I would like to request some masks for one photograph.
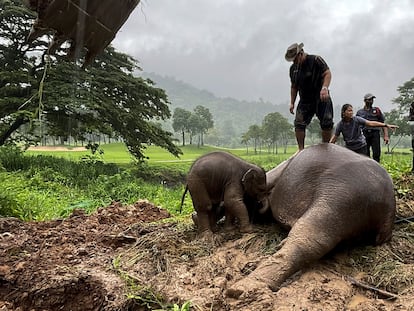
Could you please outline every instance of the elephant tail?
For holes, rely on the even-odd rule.
[[[180,210],[179,208],[180,214],[182,213],[182,209],[185,197],[188,190],[188,185],[186,185],[186,187],[181,199]]]

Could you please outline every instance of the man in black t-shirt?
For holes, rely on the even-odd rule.
[[[370,151],[372,148],[372,157],[375,161],[380,162],[381,149],[380,128],[374,127],[365,126],[363,129],[363,133],[366,139],[367,145],[367,155],[370,156]],[[367,93],[364,97],[365,106],[357,111],[356,115],[361,117],[367,120],[380,122],[384,123],[385,119],[384,115],[378,107],[373,107],[374,98],[376,98],[373,94]],[[385,144],[389,144],[388,128],[383,127],[384,140]]]
[[[329,91],[329,87],[331,80],[331,73],[329,68],[325,61],[319,55],[310,55],[304,52],[303,47],[303,43],[299,44],[295,43],[288,47],[285,57],[286,60],[293,63],[290,68],[291,93],[290,108],[290,112],[294,114],[295,103],[298,93],[300,98],[297,108],[294,122],[296,139],[298,144],[299,151],[304,148],[305,134],[306,128],[310,123],[315,113],[319,120],[322,133],[322,142],[329,142],[332,133],[333,123],[333,106]]]

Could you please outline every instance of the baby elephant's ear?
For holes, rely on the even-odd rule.
[[[256,180],[259,176],[258,172],[255,169],[251,168],[245,172],[242,178],[242,183],[249,182]]]

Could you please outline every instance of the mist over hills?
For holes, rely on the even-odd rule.
[[[232,98],[222,98],[216,97],[213,93],[206,90],[200,90],[189,84],[178,80],[173,77],[169,77],[161,76],[155,73],[143,73],[142,76],[150,79],[155,82],[155,86],[165,90],[171,105],[171,112],[173,113],[175,108],[182,108],[191,111],[198,105],[208,108],[213,116],[214,126],[218,131],[227,131],[233,129],[233,134],[240,135],[248,130],[249,126],[254,124],[261,125],[264,117],[268,114],[274,112],[278,112],[290,120],[294,120],[288,109],[288,103],[276,105],[261,100],[255,101],[242,101]]]
[[[140,74],[145,78],[151,79],[155,84],[155,86],[165,90],[171,104],[170,109],[172,115],[175,108],[182,108],[192,112],[196,106],[200,105],[209,109],[213,117],[214,123],[214,131],[216,136],[223,137],[226,142],[230,139],[236,142],[240,142],[242,134],[247,131],[250,126],[255,124],[261,125],[264,118],[268,113],[278,112],[292,123],[293,129],[293,116],[289,111],[289,98],[283,103],[276,105],[260,99],[257,101],[242,101],[232,98],[222,98],[215,96],[212,92],[205,90],[201,90],[186,82],[180,81],[173,77],[159,75],[155,73],[145,73]],[[339,120],[340,110],[340,106],[334,106],[335,120]],[[172,119],[166,125],[169,131],[173,132],[172,125]]]

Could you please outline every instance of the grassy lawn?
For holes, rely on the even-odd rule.
[[[163,163],[168,166],[168,163],[175,164],[179,163],[192,162],[203,154],[216,150],[224,150],[243,158],[253,162],[261,161],[261,159],[274,158],[276,162],[280,162],[292,155],[296,150],[295,146],[288,148],[286,155],[281,148],[278,154],[271,154],[266,150],[262,150],[254,155],[254,151],[250,148],[248,153],[246,149],[231,149],[208,146],[199,147],[192,145],[183,146],[179,146],[184,153],[179,157],[175,157],[167,151],[157,146],[149,146],[144,150],[144,154],[148,157],[148,164],[152,164],[157,165]],[[129,153],[126,147],[123,143],[112,143],[110,144],[104,144],[100,146],[104,153],[102,156],[103,160],[107,163],[128,164],[134,161],[134,159]],[[90,150],[76,151],[69,149],[66,151],[54,151],[50,150],[46,151],[40,150],[27,150],[26,155],[49,155],[57,157],[61,157],[69,160],[76,161],[87,155],[91,154]]]
[[[229,149],[210,146],[206,146],[198,147],[194,145],[179,146],[184,153],[179,157],[175,157],[167,151],[157,146],[149,146],[144,150],[144,154],[149,158],[147,162],[149,166],[172,168],[176,167],[189,168],[192,162],[202,155],[215,150],[222,150],[227,151],[248,161],[261,166],[267,170],[277,165],[292,155],[296,150],[296,146],[289,146],[285,154],[283,149],[279,147],[278,154],[269,153],[268,150],[262,149],[255,154],[253,149],[249,148],[248,153],[245,148],[235,149]],[[114,163],[123,166],[128,166],[134,162],[134,157],[130,155],[126,147],[123,143],[111,143],[109,144],[103,144],[99,147],[105,152],[102,156],[103,161],[107,163]],[[395,149],[392,154],[386,153],[386,148],[382,148],[381,162],[386,166],[392,163],[396,166],[400,166],[405,169],[412,164],[410,149]],[[82,158],[91,154],[90,150],[74,151],[69,149],[66,151],[49,151],[29,150],[25,151],[27,155],[50,155],[56,157],[61,157],[73,161],[78,161]]]
[[[181,147],[183,154],[178,159],[162,148],[150,146],[143,152],[149,159],[146,163],[138,165],[128,151],[124,144],[119,143],[101,145],[103,163],[90,162],[91,151],[87,150],[77,151],[73,150],[55,151],[28,150],[22,155],[12,153],[3,155],[1,164],[10,169],[0,171],[0,207],[0,215],[8,215],[27,220],[39,220],[52,219],[69,215],[74,208],[81,207],[90,212],[101,206],[106,206],[113,200],[129,204],[141,199],[147,199],[157,205],[165,208],[177,217],[189,214],[194,210],[188,195],[185,201],[182,215],[178,211],[182,196],[184,179],[191,165],[199,156],[214,150],[225,150],[262,167],[267,171],[273,168],[296,152],[296,146],[290,146],[286,152],[282,148],[277,155],[262,149],[255,154],[253,149],[225,149],[209,146],[187,146]],[[393,178],[397,179],[404,174],[411,171],[412,155],[410,149],[394,150],[394,154],[387,154],[384,147],[380,163]],[[85,156],[86,161],[79,161]]]

